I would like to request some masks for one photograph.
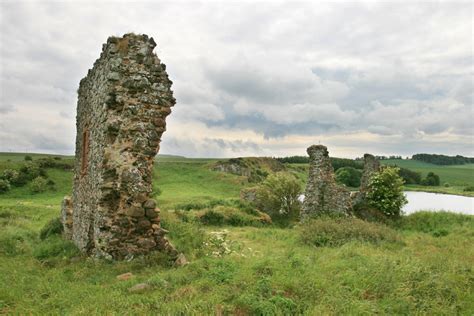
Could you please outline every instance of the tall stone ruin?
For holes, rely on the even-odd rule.
[[[153,52],[156,43],[146,35],[127,34],[122,37],[110,37],[103,46],[101,55],[85,78],[81,80],[78,92],[77,119],[77,129],[73,191],[72,198],[64,198],[62,210],[62,218],[66,237],[70,237],[82,252],[99,257],[119,259],[128,258],[155,250],[167,252],[176,257],[177,252],[164,236],[166,231],[160,227],[159,211],[154,200],[150,196],[152,189],[152,172],[154,159],[159,149],[160,140],[166,126],[165,120],[175,102],[165,66]]]
[[[380,163],[373,155],[366,153],[364,156],[364,167],[361,179],[361,184],[358,193],[354,196],[353,203],[354,205],[358,205],[364,203],[366,196],[368,188],[369,181],[372,175],[380,171]]]
[[[351,207],[351,203],[350,192],[345,188],[337,184],[335,180],[334,171],[328,153],[327,147],[320,145],[312,145],[306,150],[310,158],[309,167],[309,175],[301,214],[302,220],[311,217],[323,214],[340,214],[347,215]]]

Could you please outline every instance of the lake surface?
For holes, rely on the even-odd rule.
[[[402,211],[406,214],[410,214],[421,210],[434,211],[447,211],[471,215],[474,215],[474,197],[468,197],[456,195],[443,194],[423,192],[405,191],[408,202],[404,207]],[[304,200],[304,195],[301,195],[299,199],[302,201]]]
[[[403,209],[406,215],[421,210],[440,211],[442,210],[465,214],[474,215],[474,197],[468,197],[455,195],[420,192],[408,191],[410,192],[405,192],[408,202]]]

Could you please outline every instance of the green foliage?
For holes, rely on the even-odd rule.
[[[440,184],[440,177],[432,172],[429,172],[426,177],[427,178],[422,179],[420,183],[421,185],[430,186],[439,186]]]
[[[300,239],[307,244],[319,247],[336,247],[352,241],[368,242],[373,243],[388,242],[397,243],[401,242],[401,238],[393,229],[381,224],[368,222],[354,218],[321,218],[310,220],[302,225],[300,232]]]
[[[418,212],[402,217],[392,224],[395,227],[404,230],[422,232],[431,234],[436,237],[444,236],[456,229],[464,226],[470,230],[474,230],[474,217],[472,216],[447,212],[424,212]]]
[[[10,183],[8,180],[0,179],[0,194],[3,193],[8,192],[10,189],[11,188]]]
[[[421,173],[419,172],[413,171],[409,169],[405,168],[399,168],[399,174],[402,178],[403,179],[405,184],[420,184],[421,182]]]
[[[40,176],[36,177],[38,178],[33,179],[33,180],[30,185],[30,189],[32,193],[38,193],[45,192],[48,188],[48,181],[44,178]]]
[[[370,179],[368,184],[367,199],[368,205],[378,210],[388,217],[396,217],[400,216],[401,209],[407,202],[406,198],[403,192],[403,181],[398,174],[398,168],[394,167],[385,167],[379,172],[374,174]]]
[[[335,175],[336,181],[349,187],[359,187],[361,179],[362,173],[363,172],[352,167],[343,167],[338,169],[335,173]]]
[[[24,158],[25,161],[32,161],[33,159],[30,155],[26,155]]]
[[[59,217],[57,217],[52,219],[40,230],[40,234],[39,235],[41,240],[43,240],[53,235],[60,235],[63,231],[63,226]]]
[[[466,157],[459,155],[454,156],[450,156],[434,154],[416,154],[412,156],[412,160],[416,160],[434,164],[441,165],[461,165],[465,164],[474,163],[474,158]]]
[[[447,182],[445,182],[444,185],[444,187],[448,188],[449,186],[450,188],[450,184]]]
[[[70,241],[63,239],[58,236],[48,238],[48,239],[38,244],[33,250],[33,257],[40,260],[49,259],[56,257],[70,258],[74,256],[78,256],[80,253],[77,247]]]
[[[293,175],[286,173],[275,173],[270,176],[257,187],[255,204],[257,208],[266,213],[269,214],[272,220],[278,220],[282,218],[293,219],[298,218],[301,206],[301,202],[299,200],[302,190],[301,184]]]
[[[474,186],[468,186],[464,188],[463,191],[466,192],[474,192]]]
[[[267,214],[252,210],[252,213],[246,212],[238,208],[230,206],[224,206],[216,206],[210,209],[206,209],[198,213],[197,217],[200,222],[205,225],[213,225],[218,226],[222,225],[239,226],[253,226],[258,227],[272,223],[271,218]]]

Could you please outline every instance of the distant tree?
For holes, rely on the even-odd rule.
[[[399,172],[398,168],[388,166],[383,168],[380,172],[374,174],[369,181],[367,194],[366,196],[368,205],[376,209],[388,217],[396,217],[400,216],[402,207],[408,202],[403,192],[403,179],[399,176]]]
[[[474,158],[470,157],[466,157],[459,155],[454,156],[450,156],[434,154],[416,154],[412,156],[412,160],[416,160],[434,164],[441,165],[460,165],[468,163],[474,163]]]
[[[30,155],[26,155],[24,158],[25,161],[32,161],[33,159]]]
[[[40,193],[46,191],[48,188],[48,181],[44,178],[40,176],[34,179],[33,179],[30,185],[31,192],[34,193]]]
[[[336,180],[336,181],[349,187],[359,187],[360,185],[362,173],[361,171],[356,169],[352,167],[342,167],[337,170],[335,174]]]
[[[421,180],[421,184],[427,186],[439,186],[440,184],[440,177],[432,172],[429,172],[425,178]]]
[[[407,184],[420,184],[421,182],[421,173],[413,171],[409,169],[403,168],[399,168],[399,174],[403,179],[406,185]]]

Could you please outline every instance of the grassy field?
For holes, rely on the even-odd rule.
[[[424,178],[428,172],[433,172],[440,176],[441,185],[438,187],[431,187],[415,185],[410,185],[406,186],[406,190],[411,190],[432,192],[436,192],[454,194],[470,196],[474,196],[474,192],[467,192],[463,191],[466,186],[474,186],[474,164],[457,165],[449,166],[443,166],[412,160],[383,160],[381,164],[391,165],[395,165],[415,171],[420,172]],[[449,187],[443,186],[448,183]]]
[[[474,308],[474,217],[445,213],[416,213],[389,227],[376,227],[377,236],[388,234],[392,239],[374,241],[369,238],[350,238],[338,231],[327,232],[327,236],[342,237],[340,245],[316,245],[303,242],[308,233],[297,225],[286,229],[271,226],[263,227],[206,226],[196,222],[183,220],[176,209],[180,204],[203,202],[219,199],[236,199],[246,180],[241,177],[209,171],[209,164],[215,160],[161,157],[155,169],[155,188],[162,191],[157,198],[161,208],[163,225],[170,231],[170,239],[191,260],[189,265],[178,268],[169,265],[168,261],[158,254],[125,262],[110,262],[85,258],[79,254],[73,245],[56,235],[40,240],[39,233],[46,223],[59,215],[61,198],[71,191],[72,172],[47,169],[48,176],[56,183],[56,190],[32,195],[28,186],[0,195],[0,314],[80,314],[89,315],[94,314],[245,315],[284,315],[295,314],[318,315],[360,314],[473,315]],[[0,169],[15,167],[23,160],[23,155],[0,156]],[[129,288],[139,283],[146,283],[151,287],[143,293],[130,293]],[[126,281],[119,281],[116,276],[131,271],[134,277]],[[374,237],[373,226],[359,236]],[[216,242],[215,232],[219,232],[224,241]],[[223,250],[224,255],[215,256],[216,251]],[[338,227],[333,223],[328,221],[328,227]]]

